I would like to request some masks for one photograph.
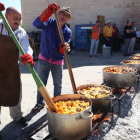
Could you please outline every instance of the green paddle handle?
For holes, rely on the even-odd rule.
[[[19,50],[19,51],[21,54],[22,55],[26,54],[25,53],[20,44],[12,30],[9,24],[3,15],[1,11],[0,10],[0,15],[9,32],[11,35],[16,45]],[[43,83],[37,74],[35,70],[31,65],[26,62],[26,64],[28,67],[30,71],[31,72],[34,79],[38,88],[44,85]]]

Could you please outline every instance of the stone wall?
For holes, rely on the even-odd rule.
[[[140,30],[140,21],[139,23],[140,15],[140,0],[52,0],[21,0],[22,11],[23,17],[23,26],[25,30],[30,32],[33,31],[37,31],[37,29],[33,27],[32,23],[37,16],[41,14],[44,9],[50,4],[53,2],[58,4],[60,7],[65,6],[69,6],[71,7],[71,11],[73,18],[73,20],[69,20],[68,22],[70,25],[73,32],[72,40],[73,39],[74,40],[75,25],[78,24],[89,24],[89,22],[95,23],[95,22],[97,19],[97,15],[101,15],[105,16],[105,21],[110,20],[113,22],[116,22],[121,34],[123,34],[123,29],[126,24],[126,20],[130,18],[134,21],[136,22],[137,31],[138,30]],[[54,16],[51,17],[54,18]]]

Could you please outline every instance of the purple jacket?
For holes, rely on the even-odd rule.
[[[43,57],[48,60],[50,60],[50,58],[52,58],[52,62],[60,60],[63,60],[64,59],[64,55],[63,54],[59,52],[59,46],[61,43],[61,41],[57,27],[56,20],[51,18],[49,18],[46,22],[42,22],[39,18],[38,16],[34,21],[33,24],[37,29],[41,29],[43,30],[42,33],[41,39],[40,52]],[[64,25],[62,29],[63,34],[65,41],[65,42],[70,43],[72,32],[67,26],[68,25]]]

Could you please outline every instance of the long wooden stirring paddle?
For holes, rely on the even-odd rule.
[[[51,112],[58,112],[48,92],[45,86],[37,74],[35,70],[31,65],[26,62],[26,66],[27,65],[29,69],[32,74],[33,77],[39,90],[47,105]],[[0,15],[3,21],[12,37],[15,43],[21,54],[22,55],[26,54],[25,53],[22,48],[19,42],[13,32],[9,24],[3,15],[1,11],[0,10]]]
[[[63,48],[65,57],[68,69],[71,81],[72,86],[73,88],[74,94],[77,94],[77,92],[74,78],[71,66],[68,54],[64,47]],[[62,45],[64,45],[65,41],[63,36],[62,31],[59,20],[58,21],[58,17],[56,11],[54,13],[57,25],[59,33],[61,40]]]

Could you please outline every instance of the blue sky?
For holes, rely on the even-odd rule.
[[[13,6],[19,9],[20,12],[21,10],[21,1],[19,0],[0,0],[0,3],[3,3],[5,5],[5,9],[8,7]],[[5,12],[6,11],[3,11],[3,15]]]

